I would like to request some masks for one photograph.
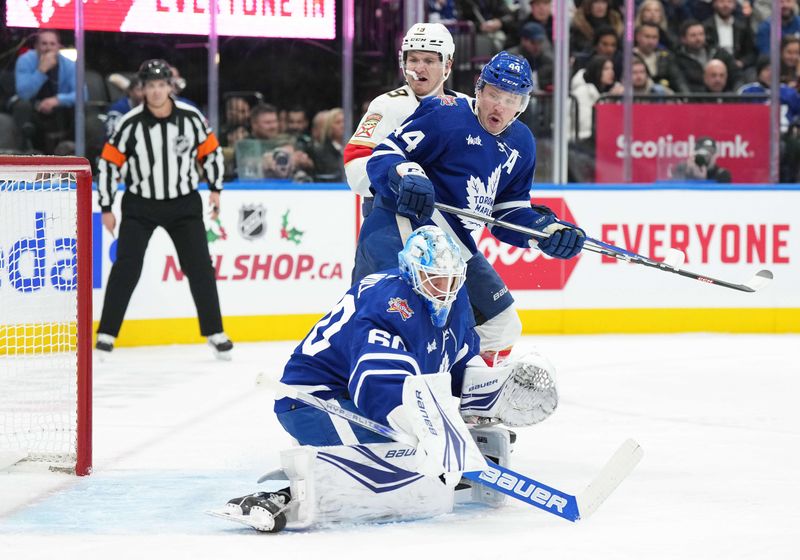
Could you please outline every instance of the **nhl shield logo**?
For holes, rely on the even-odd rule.
[[[262,204],[255,205],[245,205],[240,208],[238,226],[240,235],[247,240],[254,240],[265,235],[266,231],[266,209]]]

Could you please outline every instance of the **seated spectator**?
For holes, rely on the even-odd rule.
[[[241,125],[247,126],[250,116],[251,106],[249,101],[244,96],[234,95],[227,98],[225,102],[225,118],[224,122],[225,126],[232,129]]]
[[[781,107],[780,118],[780,124],[781,132],[786,133],[789,129],[790,125],[797,124],[797,120],[800,115],[800,95],[795,88],[781,83],[779,92],[779,96]],[[753,94],[760,95],[769,95],[770,91],[771,77],[771,69],[769,56],[765,55],[760,57],[757,63],[757,81],[742,85],[737,91],[738,94],[743,95]],[[757,102],[769,103],[769,100],[765,99]]]
[[[252,138],[262,140],[274,140],[280,133],[280,128],[278,110],[274,105],[263,103],[253,107],[250,113],[250,127]]]
[[[512,28],[508,35],[507,45],[515,45],[520,43],[522,28],[528,23],[536,23],[542,26],[545,32],[547,46],[551,51],[553,45],[552,32],[553,28],[552,7],[552,0],[530,0],[528,6],[521,6],[518,12],[517,24]]]
[[[756,58],[756,51],[752,32],[743,17],[734,15],[737,0],[713,0],[712,4],[714,15],[703,22],[708,48],[714,48],[718,47],[732,55],[738,68],[743,69],[754,66]]]
[[[584,68],[591,58],[598,55],[607,57],[611,59],[614,65],[615,75],[622,75],[622,54],[618,49],[618,37],[613,28],[606,26],[600,26],[595,32],[592,51],[588,53],[580,53],[575,55],[575,60],[573,66],[574,71]]]
[[[508,49],[508,52],[526,58],[531,67],[535,92],[552,91],[553,85],[554,63],[545,31],[541,24],[534,22],[528,22],[521,28],[520,45]]]
[[[720,93],[733,91],[728,86],[728,75],[726,65],[721,60],[713,59],[708,61],[704,69],[703,79],[706,93]]]
[[[342,108],[335,108],[325,112],[325,119],[321,134],[320,141],[315,143],[312,148],[312,156],[315,166],[314,179],[318,182],[345,182],[343,158],[344,141],[344,114]]]
[[[262,156],[263,172],[263,177],[274,179],[289,179],[293,182],[300,183],[311,182],[311,176],[308,172],[312,165],[307,153],[297,150],[291,137],[283,135],[276,139],[275,148],[266,152]]]
[[[136,74],[129,78],[125,91],[125,95],[112,104],[109,108],[105,118],[106,139],[110,138],[113,133],[119,119],[128,112],[142,103],[144,98],[143,85],[137,73]]]
[[[781,18],[782,25],[781,32],[781,38],[789,36],[800,37],[800,16],[797,15],[797,0],[780,0]],[[761,23],[757,30],[756,45],[760,54],[768,54],[770,50],[770,40],[771,20],[768,18]]]
[[[575,11],[570,29],[570,51],[573,55],[590,52],[594,43],[596,30],[602,26],[610,27],[616,32],[617,36],[621,36],[624,26],[620,13],[610,7],[608,0],[584,0]]]
[[[446,23],[456,21],[456,12],[454,0],[426,0],[426,4],[428,15],[428,22],[433,23]]]
[[[307,112],[302,106],[295,106],[287,109],[286,128],[286,133],[294,138],[296,147],[301,150],[310,153],[311,147],[311,138],[308,131],[309,123]]]
[[[633,56],[631,75],[633,90],[635,95],[642,95],[663,96],[672,94],[672,91],[660,84],[654,82],[649,73],[646,64],[637,56]]]
[[[681,25],[681,44],[677,52],[677,63],[686,81],[689,92],[706,92],[705,69],[708,62],[713,59],[721,60],[727,68],[727,78],[726,91],[730,91],[738,82],[738,69],[732,56],[723,49],[706,47],[705,30],[702,24],[695,20],[688,20]]]
[[[621,95],[624,87],[616,80],[613,64],[610,58],[598,55],[590,60],[583,72],[583,83],[579,84],[571,90],[571,95],[575,97],[578,109],[578,140],[585,140],[591,138],[593,131],[593,107],[602,94]],[[571,131],[575,129],[570,127]]]
[[[317,112],[312,119],[310,135],[313,143],[321,143],[324,130],[326,125],[328,114],[327,110]],[[361,112],[366,114],[366,108]]]
[[[780,56],[781,62],[781,69],[780,82],[792,87],[796,87],[798,83],[798,75],[800,75],[800,38],[790,36],[782,39]]]
[[[692,152],[686,161],[676,164],[671,171],[671,178],[682,180],[694,180],[713,181],[719,183],[730,183],[732,179],[730,171],[725,168],[717,166],[716,162],[718,157],[716,143],[711,137],[698,137],[695,143]]]
[[[657,28],[659,36],[658,43],[662,48],[672,49],[676,47],[677,40],[673,30],[670,29],[663,3],[659,0],[644,0],[638,7],[634,22],[634,28],[637,29],[644,23],[651,24]]]
[[[512,12],[505,0],[456,0],[456,8],[459,19],[473,22],[477,33],[475,50],[477,56],[490,57],[499,52],[504,48],[506,41],[506,30],[513,26],[514,17]]]
[[[61,45],[58,33],[52,30],[41,30],[35,36],[34,49],[26,52],[17,59],[15,67],[16,95],[10,100],[10,109],[17,127],[21,130],[30,147],[52,153],[57,144],[71,135],[73,130],[75,95],[75,63],[59,53]]]
[[[650,23],[642,23],[635,31],[635,45],[633,51],[647,66],[649,74],[655,82],[675,92],[688,92],[688,87],[677,63],[676,56],[669,50],[659,46],[659,37],[657,25]]]

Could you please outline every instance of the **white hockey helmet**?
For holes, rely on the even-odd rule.
[[[413,232],[407,240],[403,249],[398,255],[400,274],[425,301],[426,306],[431,314],[431,319],[434,325],[441,327],[445,325],[451,307],[464,283],[466,275],[466,265],[459,248],[450,236],[437,226],[422,226]]]
[[[398,53],[399,63],[401,70],[405,74],[405,61],[407,52],[414,50],[435,52],[440,55],[442,63],[445,67],[444,76],[445,81],[449,73],[446,68],[447,62],[453,60],[455,49],[453,37],[447,28],[442,23],[415,23],[408,31],[404,37],[401,47]]]

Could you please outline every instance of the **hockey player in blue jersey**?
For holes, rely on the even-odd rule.
[[[493,426],[469,430],[463,418],[525,427],[543,420],[554,411],[558,400],[551,366],[536,354],[502,367],[488,368],[476,353],[480,343],[475,333],[470,303],[463,287],[466,265],[454,240],[436,226],[425,226],[412,233],[398,256],[399,267],[371,275],[352,287],[295,349],[284,370],[281,382],[418,438],[417,448],[396,443],[322,411],[287,398],[276,400],[275,411],[282,426],[301,446],[281,453],[283,485],[288,480],[289,488],[236,498],[228,502],[224,515],[270,533],[286,526],[300,528],[326,522],[401,519],[431,516],[452,510],[455,485],[463,472],[484,469],[486,453],[502,464],[507,462],[511,444],[508,430]],[[466,499],[496,504],[503,500],[489,490],[465,488]]]
[[[536,160],[535,141],[530,131],[515,119],[526,109],[532,87],[531,69],[526,60],[502,51],[484,67],[477,83],[474,100],[443,96],[425,99],[407,121],[375,148],[367,166],[370,181],[376,191],[375,209],[363,223],[356,254],[355,278],[359,279],[387,267],[409,233],[421,225],[435,223],[454,237],[466,258],[477,252],[476,242],[484,226],[481,222],[440,212],[434,208],[434,201],[469,210],[548,233],[550,237],[538,242],[526,235],[501,228],[492,228],[491,233],[503,242],[520,247],[532,246],[553,257],[566,259],[573,258],[581,251],[585,237],[584,232],[575,225],[561,221],[547,208],[531,208],[530,195]],[[480,307],[491,308],[492,302],[481,302]],[[517,313],[511,306],[502,313]]]

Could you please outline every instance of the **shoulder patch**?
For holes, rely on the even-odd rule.
[[[398,297],[389,298],[387,312],[394,313],[399,313],[403,321],[405,321],[413,316],[414,313],[410,306],[406,300]]]
[[[450,95],[442,95],[437,97],[440,101],[440,105],[445,106],[456,106],[457,104],[456,99],[454,96]]]
[[[373,135],[376,127],[383,117],[381,114],[375,113],[371,113],[365,117],[358,130],[353,136],[357,138],[371,138]]]

